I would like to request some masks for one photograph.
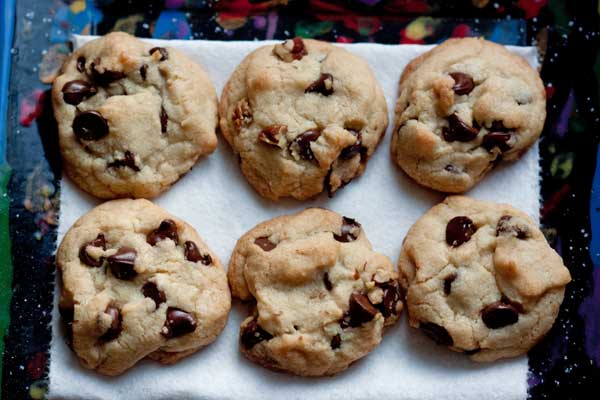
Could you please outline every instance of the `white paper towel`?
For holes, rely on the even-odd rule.
[[[238,351],[238,328],[247,312],[243,306],[235,302],[227,326],[215,343],[170,367],[145,360],[120,377],[108,378],[82,368],[74,355],[65,344],[56,306],[53,315],[49,399],[232,399],[278,400],[283,399],[416,399],[526,399],[527,357],[522,357],[489,364],[474,364],[465,356],[437,346],[418,331],[407,326],[405,314],[394,328],[388,329],[380,346],[345,372],[329,378],[301,378],[269,371],[246,360]],[[391,125],[362,177],[354,180],[330,199],[323,195],[313,201],[301,202],[290,200],[274,203],[258,196],[245,180],[230,149],[221,136],[215,153],[200,160],[196,167],[155,202],[195,227],[203,239],[219,256],[225,265],[238,238],[257,223],[281,214],[295,212],[310,206],[322,206],[359,220],[375,249],[387,255],[396,263],[403,238],[411,225],[429,208],[443,199],[442,195],[416,185],[392,163],[389,152]],[[536,145],[519,162],[499,167],[469,193],[476,198],[509,203],[538,219],[539,168],[538,149]],[[154,44],[179,48],[207,69],[219,93],[233,70],[246,54],[267,42],[169,41],[152,40]],[[368,60],[385,93],[391,122],[400,72],[411,59],[427,50],[430,46],[406,45],[351,44],[344,47]],[[59,242],[74,221],[100,202],[83,192],[67,179],[62,179]],[[537,66],[537,49],[530,47],[514,47],[510,49],[524,56],[532,65]],[[75,48],[80,46],[91,37],[74,37]]]

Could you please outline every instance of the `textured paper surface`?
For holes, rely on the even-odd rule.
[[[300,378],[270,371],[249,362],[238,351],[238,328],[246,313],[246,308],[235,301],[225,330],[212,345],[172,366],[164,366],[145,360],[119,378],[106,378],[83,368],[64,342],[56,305],[53,316],[49,399],[261,399],[393,399],[526,399],[527,358],[523,357],[489,364],[474,364],[465,356],[437,346],[418,331],[407,326],[405,313],[395,327],[388,329],[380,346],[345,372],[330,378]],[[392,163],[389,150],[391,125],[363,175],[341,190],[331,200],[323,195],[312,201],[300,202],[291,200],[274,203],[259,197],[243,178],[230,148],[221,136],[215,153],[200,160],[193,170],[155,201],[174,215],[189,222],[226,265],[237,238],[261,221],[282,214],[295,212],[310,206],[322,206],[359,220],[377,251],[384,253],[396,264],[402,241],[408,229],[429,208],[443,199],[443,195],[417,186]],[[509,203],[538,219],[539,167],[537,145],[519,161],[498,168],[468,194],[477,198]],[[246,54],[267,42],[153,41],[161,45],[179,48],[206,68],[219,93],[230,74]],[[405,45],[351,44],[343,46],[368,60],[385,93],[391,122],[400,72],[411,59],[427,50],[431,46]],[[75,220],[100,202],[82,192],[69,179],[62,179],[59,241]],[[536,66],[536,49],[530,47],[512,48]],[[75,47],[81,46],[90,37],[75,37]]]

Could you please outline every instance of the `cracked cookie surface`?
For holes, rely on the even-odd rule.
[[[413,60],[405,69],[400,79],[399,94],[395,109],[395,123],[391,146],[392,158],[408,175],[420,184],[439,191],[455,193],[465,192],[478,183],[501,160],[513,161],[521,157],[535,142],[542,131],[546,114],[545,90],[538,73],[521,57],[510,52],[503,46],[482,39],[464,38],[448,40]]]
[[[107,202],[95,208],[78,220],[66,234],[58,250],[57,262],[62,278],[62,287],[59,309],[67,328],[71,346],[84,366],[106,375],[119,375],[146,356],[164,364],[171,364],[214,341],[225,325],[231,302],[226,274],[218,258],[202,241],[193,228],[147,200],[122,199]]]
[[[116,32],[89,42],[73,53],[63,66],[53,85],[52,96],[55,116],[58,123],[60,148],[66,174],[84,190],[100,198],[138,197],[151,198],[166,190],[193,167],[199,157],[213,152],[216,147],[217,99],[214,87],[202,68],[175,49],[151,46],[126,33]]]
[[[397,273],[387,256],[374,252],[359,222],[328,210],[312,208],[296,214],[278,217],[259,224],[238,240],[229,264],[228,277],[233,296],[245,301],[254,301],[253,313],[240,326],[240,349],[247,358],[267,368],[307,376],[332,375],[344,370],[353,362],[365,356],[381,342],[384,326],[396,323],[403,307]]]
[[[550,330],[558,313],[570,275],[561,258],[548,244],[542,233],[526,214],[508,205],[475,200],[464,196],[452,196],[431,209],[412,226],[405,239],[399,261],[400,282],[406,291],[406,302],[411,326],[418,327],[438,344],[448,346],[454,351],[463,352],[476,361],[489,361],[524,354]]]
[[[260,195],[273,200],[283,197],[292,197],[303,200],[313,197],[325,190],[331,195],[364,171],[367,162],[385,132],[388,122],[386,102],[382,91],[366,61],[359,57],[328,43],[307,39],[294,38],[280,44],[261,47],[247,56],[235,70],[224,89],[219,107],[221,131],[239,158],[241,170],[249,182]]]

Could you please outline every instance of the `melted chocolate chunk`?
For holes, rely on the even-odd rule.
[[[342,242],[351,242],[357,239],[360,233],[361,224],[353,219],[343,216],[343,222],[341,228],[341,235],[333,234],[335,240]]]
[[[491,329],[498,329],[518,322],[519,315],[517,309],[512,305],[500,301],[487,305],[482,311],[482,319],[486,326]]]
[[[442,130],[442,134],[444,139],[449,142],[458,141],[463,142],[467,142],[472,140],[476,138],[479,132],[479,129],[469,126],[461,120],[455,112],[446,118],[448,122],[448,127],[444,127]]]
[[[113,82],[121,79],[125,77],[124,73],[120,71],[114,71],[106,69],[102,72],[98,71],[97,67],[100,62],[100,59],[96,59],[95,61],[91,63],[91,77],[94,82],[98,85],[103,87],[109,85]]]
[[[108,135],[109,131],[108,123],[98,111],[85,111],[80,113],[74,118],[72,126],[75,135],[81,140],[98,140]]]
[[[340,324],[341,328],[352,327],[357,327],[372,320],[377,315],[378,311],[370,302],[367,296],[361,293],[355,292],[350,296],[349,305],[349,310],[344,315]]]
[[[152,55],[157,51],[159,52],[161,57],[160,57],[159,61],[164,61],[168,59],[169,57],[168,51],[165,48],[161,47],[155,47],[149,50],[149,54]]]
[[[103,262],[104,261],[102,257],[97,260],[91,257],[87,252],[87,247],[89,246],[96,247],[100,247],[104,250],[106,250],[106,241],[104,236],[101,232],[95,239],[87,243],[80,247],[79,254],[79,258],[82,263],[86,265],[94,267],[98,267],[102,266]]]
[[[158,289],[157,285],[152,282],[147,282],[142,286],[141,291],[144,296],[153,300],[157,309],[160,304],[166,302],[166,297],[164,292]]]
[[[81,73],[83,73],[85,70],[85,65],[86,61],[85,57],[80,56],[77,60],[76,65],[77,70]]]
[[[119,310],[116,307],[108,306],[104,313],[108,314],[112,318],[112,322],[107,331],[100,337],[100,341],[104,342],[108,342],[113,340],[118,337],[122,330],[122,317]]]
[[[184,244],[184,253],[187,260],[192,262],[196,262],[201,261],[203,265],[208,265],[212,264],[212,257],[208,254],[201,254],[198,248],[194,242],[190,241],[186,241]]]
[[[451,291],[452,283],[456,280],[457,276],[456,274],[451,274],[453,275],[450,275],[444,279],[444,292],[446,295],[450,295],[451,293]]]
[[[497,147],[501,152],[505,152],[511,149],[511,147],[508,143],[512,136],[511,133],[505,132],[489,132],[484,136],[481,144],[486,150],[490,151],[494,148]]]
[[[108,168],[122,168],[126,167],[131,169],[136,172],[140,172],[140,168],[135,164],[135,157],[133,153],[128,150],[126,150],[123,159],[117,159],[107,164]]]
[[[453,345],[453,339],[445,328],[441,326],[434,323],[426,322],[420,322],[420,328],[423,333],[439,345],[449,346]]]
[[[328,291],[331,291],[333,288],[333,286],[329,278],[329,276],[328,272],[325,272],[323,276],[323,281],[325,286]]]
[[[145,64],[141,66],[139,71],[141,76],[144,81],[146,81],[147,77],[147,74],[148,66],[149,65]]]
[[[161,109],[159,117],[160,119],[161,129],[161,133],[165,133],[167,132],[168,120],[168,116],[164,108],[164,107],[161,106]]]
[[[159,242],[163,240],[169,239],[173,240],[178,245],[178,238],[177,225],[173,220],[169,219],[164,219],[160,224],[158,228],[151,232],[147,236],[147,243],[154,246]]]
[[[62,89],[63,99],[67,104],[76,105],[80,103],[84,100],[93,96],[97,93],[97,89],[91,84],[83,80],[73,80],[73,81],[66,82]]]
[[[167,310],[165,323],[162,333],[164,337],[171,338],[178,337],[195,331],[197,325],[197,321],[195,317],[186,311],[173,307],[169,307]]]
[[[261,249],[267,252],[273,250],[277,245],[271,242],[268,238],[269,237],[258,237],[260,238],[256,238],[254,242],[257,246],[261,247]]]
[[[308,130],[299,135],[292,141],[288,147],[289,151],[295,150],[302,159],[309,161],[311,161],[315,159],[314,155],[310,146],[310,143],[315,141],[319,138],[321,134],[321,130]]]
[[[138,252],[134,249],[129,247],[120,247],[117,253],[111,256],[107,259],[110,270],[115,277],[122,280],[132,280],[137,274],[134,268],[135,260]]]
[[[240,339],[243,346],[248,349],[253,348],[257,344],[263,341],[267,341],[273,338],[273,336],[258,325],[257,318],[255,318],[251,321],[243,328]]]
[[[376,306],[385,318],[388,318],[392,315],[397,315],[397,304],[401,297],[402,296],[400,284],[397,280],[392,280],[381,284],[377,284],[383,291],[383,301]]]
[[[454,174],[460,173],[460,171],[455,165],[449,164],[445,166],[444,169],[445,170],[451,173],[456,173]]]
[[[330,345],[333,350],[338,349],[341,345],[341,338],[340,334],[336,334],[331,340],[331,341]]]
[[[362,133],[351,129],[346,129],[357,138],[355,143],[343,149],[340,154],[340,158],[345,160],[349,159],[353,157],[357,154],[361,154],[361,158],[363,149],[362,144]]]
[[[512,235],[522,240],[527,239],[529,235],[529,231],[525,225],[511,224],[512,216],[508,215],[504,215],[499,219],[496,230],[496,236],[508,236]]]
[[[451,219],[448,223],[446,229],[446,241],[449,246],[457,247],[466,242],[470,240],[472,235],[477,231],[477,227],[476,227],[471,219],[465,216],[458,216]]]
[[[300,60],[304,55],[308,55],[306,50],[305,45],[301,37],[296,37],[292,39],[293,41],[293,47],[291,50],[292,55],[294,60]]]
[[[467,74],[459,72],[455,72],[449,74],[455,82],[452,89],[456,94],[460,95],[464,95],[469,94],[473,90],[474,86],[474,82],[471,76]]]
[[[333,85],[333,76],[328,73],[321,73],[320,77],[314,82],[305,89],[305,93],[310,93],[312,92],[319,93],[325,96],[328,96],[332,94],[334,90]]]

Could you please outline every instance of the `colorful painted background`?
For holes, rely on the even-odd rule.
[[[222,40],[277,39],[296,36],[313,37],[334,42],[437,43],[449,37],[480,36],[505,44],[537,44],[544,57],[542,73],[548,100],[548,116],[540,144],[542,160],[542,225],[548,240],[562,255],[573,276],[558,320],[550,334],[530,354],[529,396],[534,399],[596,399],[600,390],[600,174],[597,168],[600,127],[599,98],[600,84],[600,1],[516,0],[511,1],[467,0],[460,1],[382,0],[295,1],[291,0],[147,0],[143,1],[101,0],[17,0],[6,130],[7,147],[6,161],[0,144],[0,352],[5,346],[2,368],[2,399],[42,399],[45,395],[50,332],[49,327],[55,268],[52,255],[55,248],[61,166],[57,151],[56,130],[49,103],[49,86],[70,49],[68,41],[70,33],[100,34],[119,29],[143,37],[175,39],[215,39]]]

